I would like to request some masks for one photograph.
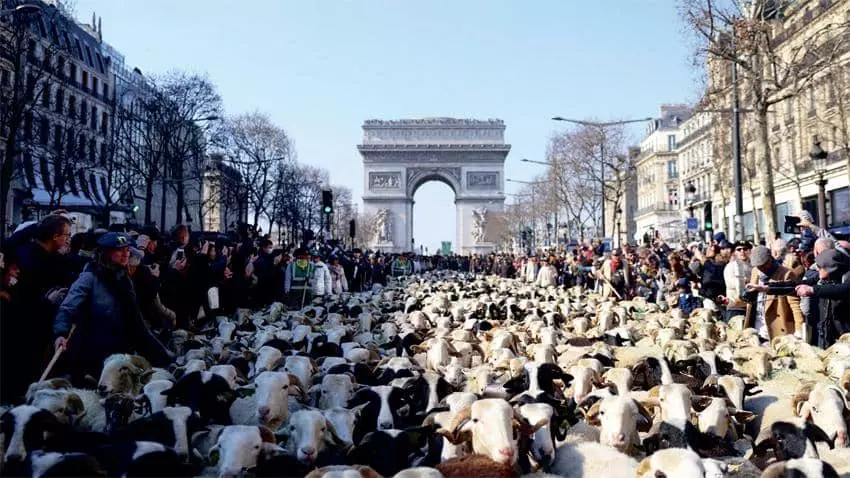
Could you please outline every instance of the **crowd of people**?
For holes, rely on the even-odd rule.
[[[709,244],[670,245],[658,239],[650,243],[607,251],[598,241],[564,251],[512,254],[426,256],[347,250],[321,243],[280,247],[245,224],[228,234],[194,233],[181,224],[165,235],[152,226],[129,230],[123,225],[71,235],[71,220],[61,210],[19,230],[4,242],[0,265],[2,280],[0,287],[0,353],[0,402],[18,402],[58,348],[67,353],[56,371],[80,381],[94,378],[105,357],[118,352],[140,352],[154,364],[168,364],[174,356],[163,345],[175,329],[198,330],[209,318],[233,313],[237,308],[259,308],[279,301],[294,309],[327,296],[369,290],[376,284],[385,285],[390,278],[432,270],[450,270],[514,278],[543,287],[583,287],[624,301],[639,296],[665,307],[679,307],[686,313],[702,306],[721,310],[727,321],[741,314],[765,342],[776,335],[792,334],[825,348],[850,328],[850,245],[816,226],[808,213],[801,213],[801,235],[793,240],[774,239],[767,245],[728,241],[724,233],[715,234]]]

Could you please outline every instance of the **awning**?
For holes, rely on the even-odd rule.
[[[55,177],[51,174],[43,174],[42,168],[49,167],[49,163],[45,161],[36,162],[31,160],[25,162],[25,181],[33,194],[32,201],[38,206],[51,207],[51,192],[55,203],[58,201],[59,205],[53,204],[54,207],[69,208],[96,208],[104,205],[107,194],[106,189],[106,178],[88,170],[83,170],[69,175],[64,184],[64,191],[61,195],[50,187],[45,187],[45,181],[50,181]],[[113,204],[118,203],[118,194],[113,191],[110,195]]]

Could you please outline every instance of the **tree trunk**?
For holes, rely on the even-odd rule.
[[[161,221],[160,228],[163,234],[167,230],[166,219],[166,213],[167,183],[164,174],[160,181],[162,181],[161,188],[161,196],[160,219]]]
[[[769,146],[768,115],[766,106],[760,105],[756,110],[756,124],[758,131],[758,145],[763,156],[763,160],[760,165],[761,175],[762,209],[763,207],[765,218],[764,230],[766,238],[776,233],[776,226],[778,222],[776,218],[776,201],[775,196],[773,167],[771,153]]]
[[[144,200],[145,204],[145,218],[144,216],[145,225],[151,224],[152,220],[152,213],[153,185],[153,176],[149,175],[145,181],[145,196]]]
[[[5,142],[6,147],[2,165],[0,169],[0,245],[6,237],[8,216],[7,211],[12,179],[14,174],[15,143],[14,139],[17,133],[17,128],[13,121],[9,126],[9,135]]]

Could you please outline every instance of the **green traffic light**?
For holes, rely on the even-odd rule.
[[[324,210],[325,213],[331,213],[332,209],[331,207],[325,207]]]

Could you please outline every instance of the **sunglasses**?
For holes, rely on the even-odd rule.
[[[742,248],[738,247],[740,248],[736,248],[735,251],[743,251],[746,249]]]

